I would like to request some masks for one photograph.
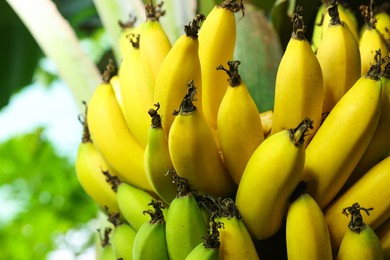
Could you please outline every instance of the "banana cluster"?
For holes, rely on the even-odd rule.
[[[81,186],[106,214],[112,225],[103,238],[100,259],[274,259],[268,252],[285,249],[287,259],[390,259],[390,115],[390,60],[389,56],[390,18],[386,13],[375,13],[371,4],[360,8],[367,24],[360,29],[353,14],[333,0],[319,8],[312,40],[305,38],[306,27],[298,7],[292,18],[292,34],[278,68],[275,84],[274,109],[260,113],[238,70],[243,61],[234,60],[237,15],[240,11],[245,19],[242,1],[225,0],[206,15],[198,14],[184,28],[184,32],[172,45],[158,19],[164,14],[162,3],[145,5],[146,20],[135,27],[124,29],[121,36],[122,56],[118,70],[110,63],[103,74],[102,81],[89,101],[82,121],[84,129],[76,163],[76,170]],[[275,241],[270,250],[263,250],[268,241]]]

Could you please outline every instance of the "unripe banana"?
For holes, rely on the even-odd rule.
[[[101,234],[99,229],[97,230],[99,235],[100,240],[100,244],[101,248],[98,250],[96,258],[98,260],[116,260],[116,258],[113,250],[112,245],[110,241],[110,237],[112,230],[112,229],[107,227],[107,228],[104,229],[104,233],[103,235]]]
[[[332,259],[332,251],[328,228],[323,213],[317,203],[310,195],[305,192],[306,186],[311,184],[304,182],[300,182],[293,194],[286,216],[286,236],[287,254],[289,260],[320,259]]]
[[[262,124],[258,109],[245,84],[238,73],[239,61],[228,61],[229,69],[225,69],[222,65],[217,69],[225,70],[229,78],[229,85],[220,105],[217,118],[218,135],[220,142],[224,161],[231,176],[235,183],[239,184],[242,175],[246,165],[251,155],[264,139]]]
[[[372,58],[375,52],[380,49],[382,53],[382,57],[388,56],[389,51],[383,38],[380,32],[376,28],[376,21],[373,13],[371,3],[370,6],[362,6],[361,8],[363,16],[366,22],[366,25],[359,39],[359,47],[361,59],[361,75],[366,74],[370,67],[372,62]]]
[[[187,256],[184,260],[217,260],[221,259],[219,250],[220,246],[219,235],[220,237],[219,229],[224,228],[224,223],[216,221],[212,216],[210,220],[210,224],[209,233],[203,237],[204,241],[196,246]]]
[[[160,23],[158,19],[166,13],[162,9],[163,1],[155,5],[151,1],[151,3],[145,5],[146,16],[146,20],[141,26],[141,41],[140,45],[141,61],[140,65],[141,65],[143,70],[146,75],[151,81],[152,83],[149,90],[153,97],[155,89],[155,84],[158,72],[162,63],[166,56],[169,52],[171,48],[171,44],[167,35]]]
[[[354,203],[351,207],[345,208],[342,212],[348,216],[348,214],[351,214],[351,220],[348,226],[349,227],[345,234],[341,243],[340,248],[337,254],[337,260],[348,260],[352,259],[361,260],[383,260],[383,255],[380,242],[377,236],[373,230],[369,225],[364,223],[360,211],[363,210],[369,215],[369,211],[374,208],[362,208],[358,203]]]
[[[162,63],[157,77],[154,98],[154,102],[160,104],[160,112],[164,119],[162,123],[166,135],[167,137],[174,118],[173,112],[180,104],[187,91],[185,86],[190,80],[194,80],[194,84],[198,87],[198,109],[201,109],[202,90],[201,69],[198,52],[199,45],[198,38],[198,31],[200,27],[200,23],[204,20],[204,15],[198,15],[194,20],[184,27],[185,34],[178,38]]]
[[[141,65],[140,65],[142,58],[140,51],[140,43],[141,39],[139,34],[130,34],[129,37],[133,46],[132,50],[130,50],[124,58],[121,64],[118,72],[120,83],[120,87],[123,104],[125,119],[130,132],[138,142],[142,148],[145,148],[148,136],[148,128],[150,124],[150,120],[147,114],[148,109],[153,105],[153,93],[150,89],[154,83],[147,74]]]
[[[384,259],[390,259],[390,218],[388,218],[380,227],[375,230],[376,233],[381,244],[383,253]]]
[[[219,259],[224,260],[246,259],[251,260],[259,259],[255,246],[251,237],[234,202],[231,198],[222,198],[220,197],[216,199],[210,196],[204,195],[198,199],[200,204],[206,208],[210,212],[210,216],[214,217],[215,222],[223,223],[223,227],[219,231],[219,238],[220,242],[219,251]]]
[[[298,183],[304,166],[305,158],[304,137],[307,133],[308,129],[313,127],[311,119],[305,119],[294,129],[284,130],[273,135],[264,140],[254,152],[249,160],[241,179],[236,196],[236,204],[242,216],[244,222],[253,237],[257,239],[264,239],[269,237],[276,233],[281,226],[288,204],[288,199]]]
[[[148,205],[153,198],[149,193],[130,184],[121,181],[117,178],[111,175],[107,172],[105,172],[108,180],[111,184],[114,191],[116,191],[119,210],[124,219],[130,224],[130,226],[137,231],[144,222],[148,221],[148,217],[143,214],[144,210],[148,209]]]
[[[86,193],[98,204],[101,209],[107,210],[110,212],[114,212],[118,211],[117,197],[115,192],[111,188],[109,183],[107,182],[103,171],[109,171],[113,174],[112,170],[108,166],[101,154],[97,150],[90,137],[87,121],[85,118],[83,124],[83,134],[82,141],[79,145],[75,164],[77,177],[80,184]]]
[[[149,209],[143,212],[144,214],[146,213],[150,215],[151,219],[150,221],[146,222],[141,226],[137,232],[134,242],[133,247],[134,247],[132,259],[137,260],[152,260],[156,259],[167,260],[169,259],[167,248],[166,237],[166,225],[162,209],[163,207],[162,202],[153,200],[149,205],[153,206],[154,210]]]
[[[112,248],[114,252],[116,259],[120,259],[120,258],[124,260],[128,259],[132,259],[133,253],[133,245],[135,237],[137,232],[127,223],[120,219],[120,213],[116,212],[110,214],[108,219],[114,226],[111,236]]]
[[[148,142],[144,155],[146,175],[154,191],[165,203],[169,204],[174,199],[177,194],[176,186],[173,182],[173,178],[169,175],[169,171],[173,170],[173,165],[170,157],[168,145],[168,141],[162,126],[161,117],[158,111],[160,107],[158,102],[156,105],[156,109],[150,109],[148,114],[152,117],[148,135]]]
[[[303,22],[303,17],[296,12],[293,19],[293,31],[290,39],[278,68],[275,86],[274,112],[273,117],[271,135],[281,131],[296,127],[301,121],[308,117],[313,121],[313,129],[308,137],[305,138],[305,147],[319,127],[321,122],[322,114],[322,107],[324,91],[323,84],[323,78],[321,68],[317,58],[311,49],[310,45],[304,35],[305,29]]]
[[[388,62],[385,67],[384,71],[381,77],[382,85],[382,94],[380,114],[379,122],[373,137],[370,142],[367,148],[362,157],[359,161],[347,182],[342,189],[346,189],[354,183],[364,174],[371,168],[380,161],[384,159],[385,157],[390,155],[390,140],[389,136],[390,130],[390,62]]]
[[[338,102],[326,118],[306,149],[306,159],[304,171],[302,176],[303,180],[314,182],[308,188],[308,192],[317,202],[322,209],[326,207],[335,197],[345,183],[364,152],[373,136],[378,123],[382,86],[379,76],[381,62],[381,58],[377,58],[377,63],[372,66],[368,74],[360,78]]]
[[[166,240],[170,259],[174,260],[179,259],[183,259],[198,245],[202,242],[202,238],[207,234],[207,229],[203,219],[202,213],[199,207],[193,191],[191,191],[187,180],[178,176],[173,172],[174,179],[177,186],[178,194],[176,198],[171,203],[168,209],[168,213],[166,219]]]
[[[234,50],[236,41],[236,24],[235,13],[244,9],[242,1],[234,0],[224,0],[220,5],[215,5],[206,18],[199,32],[199,56],[201,65],[202,81],[202,105],[206,120],[214,132],[214,137],[217,138],[216,132],[217,126],[217,116],[220,103],[227,89],[226,79],[225,75],[216,70],[217,66],[224,64],[228,61],[233,59]]]
[[[322,113],[328,114],[339,100],[352,86],[361,76],[360,70],[361,72],[359,45],[348,26],[345,22],[340,19],[337,1],[328,7],[328,11],[331,18],[330,22],[319,44],[316,56],[321,66],[324,83],[324,99]]]
[[[201,193],[208,193],[215,196],[227,196],[232,195],[236,187],[227,170],[219,154],[210,129],[201,111],[199,111],[193,103],[196,93],[196,88],[192,81],[188,85],[188,91],[181,104],[170,130],[168,139],[169,151],[173,165],[179,176],[187,179],[190,183],[192,188]]]
[[[344,218],[339,218],[340,213],[345,206],[346,205],[352,205],[356,200],[363,205],[370,205],[375,209],[366,221],[374,230],[386,221],[390,216],[390,206],[388,202],[390,201],[390,191],[388,185],[390,181],[390,158],[389,156],[367,172],[366,174],[328,206],[324,212],[325,217],[328,224],[333,250],[336,251],[340,244],[343,236],[347,229],[348,221]]]
[[[103,83],[96,88],[89,102],[87,116],[88,124],[93,142],[108,164],[118,175],[121,179],[143,189],[151,190],[145,174],[143,162],[143,155],[144,151],[130,133],[117,101],[115,95],[112,85],[108,83],[110,76],[109,77],[111,67],[106,69],[103,78]]]

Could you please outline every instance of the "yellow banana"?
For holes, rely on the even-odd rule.
[[[376,233],[381,244],[384,258],[386,260],[390,259],[390,218],[388,218],[380,227],[375,230]]]
[[[114,91],[115,97],[123,115],[124,117],[125,113],[125,109],[124,108],[122,96],[120,86],[120,82],[119,77],[118,75],[114,75],[110,80],[110,84],[111,84]]]
[[[120,219],[120,213],[116,212],[110,214],[108,219],[114,226],[111,236],[111,240],[112,248],[114,252],[116,259],[132,259],[133,251],[133,245],[135,238],[137,232],[127,223]]]
[[[197,109],[193,102],[195,100],[196,88],[191,80],[188,84],[188,92],[182,102],[169,132],[168,141],[169,151],[173,165],[179,176],[187,179],[190,183],[192,188],[202,193],[208,193],[215,196],[227,196],[232,195],[235,190],[236,186],[229,174],[219,154],[210,129],[207,124],[202,112]]]
[[[364,223],[362,216],[360,212],[361,210],[365,211],[369,215],[371,214],[368,212],[374,208],[368,208],[368,209],[360,207],[359,203],[355,203],[350,207],[344,208],[342,212],[346,215],[351,215],[351,220],[349,224],[348,223],[348,228],[343,237],[339,250],[337,254],[337,260],[348,260],[352,259],[361,260],[383,260],[383,254],[380,242],[377,236],[373,230],[369,225]]]
[[[219,259],[224,260],[246,259],[251,260],[259,259],[256,249],[251,236],[248,231],[236,206],[231,198],[224,198],[220,197],[216,199],[211,196],[204,195],[198,198],[200,205],[205,207],[210,212],[210,216],[214,218],[215,222],[223,223],[223,227],[219,231],[219,238],[220,242],[219,251]]]
[[[148,136],[148,143],[145,150],[144,159],[146,175],[154,191],[165,203],[169,204],[174,199],[177,194],[176,186],[173,182],[172,176],[169,175],[169,171],[173,169],[173,165],[170,157],[168,145],[168,141],[161,123],[161,117],[158,111],[160,107],[158,102],[156,105],[156,109],[150,109],[149,114],[152,118]]]
[[[303,22],[303,17],[296,12],[293,18],[293,31],[289,42],[283,55],[278,68],[275,85],[275,96],[271,135],[281,131],[296,127],[301,121],[308,117],[313,121],[313,129],[308,137],[305,138],[305,147],[319,127],[321,122],[322,114],[322,107],[324,90],[323,85],[323,78],[321,68],[317,58],[311,49],[310,45],[304,35],[305,29]]]
[[[251,155],[264,139],[264,135],[261,120],[257,106],[251,96],[245,84],[238,73],[239,61],[228,61],[229,69],[225,69],[222,65],[218,68],[226,71],[229,78],[229,85],[220,105],[217,118],[218,135],[225,164],[233,180],[238,185],[246,165]]]
[[[273,110],[268,110],[263,112],[262,113],[261,111],[259,115],[261,120],[264,136],[266,138],[268,137],[271,132],[272,126]]]
[[[125,56],[126,56],[128,52],[132,50],[133,47],[129,39],[129,35],[134,33],[138,33],[139,29],[139,27],[135,25],[136,21],[136,17],[130,15],[129,19],[128,20],[124,22],[120,21],[118,23],[121,29],[121,31],[119,37],[119,45],[121,57],[122,61]]]
[[[378,72],[380,72],[381,58],[376,57],[377,61],[366,75],[361,77],[339,101],[326,118],[306,149],[306,158],[305,167],[302,178],[307,181],[313,181],[313,184],[308,187],[308,192],[317,202],[322,209],[326,207],[335,197],[347,180],[364,152],[373,136],[378,123],[382,86]]]
[[[390,140],[389,136],[390,130],[390,62],[388,62],[385,67],[384,73],[383,73],[381,78],[382,82],[382,97],[380,115],[379,121],[375,133],[362,157],[359,161],[347,182],[344,186],[343,189],[347,188],[357,181],[360,177],[376,164],[390,154]]]
[[[380,11],[379,13],[375,14],[375,18],[377,22],[376,25],[377,30],[381,33],[385,41],[389,41],[390,39],[390,14],[385,11]]]
[[[84,127],[83,132],[82,143],[79,144],[75,165],[76,169],[76,173],[80,184],[86,193],[98,204],[101,209],[106,210],[110,212],[114,212],[118,211],[117,197],[115,192],[111,188],[102,171],[112,171],[108,166],[101,154],[97,150],[90,137],[87,122],[84,118],[83,127]]]
[[[168,209],[166,220],[166,240],[170,259],[174,260],[179,259],[184,259],[198,244],[202,242],[202,237],[207,234],[207,229],[203,219],[203,216],[195,196],[195,192],[191,191],[188,181],[185,179],[180,177],[173,171],[174,180],[177,186],[178,195],[171,203]]]
[[[244,9],[242,1],[234,0],[224,0],[220,5],[215,5],[206,18],[199,32],[199,57],[201,65],[202,83],[202,105],[206,120],[213,131],[213,134],[216,139],[217,115],[220,103],[227,89],[226,78],[223,74],[215,69],[221,64],[226,64],[227,61],[232,60],[236,41],[236,26],[235,13]]]
[[[322,112],[326,114],[330,112],[339,99],[345,94],[360,77],[361,75],[360,55],[358,43],[348,26],[345,22],[341,20],[338,11],[338,5],[336,0],[336,3],[329,6],[328,11],[331,17],[331,20],[319,44],[316,56],[321,66],[324,83],[324,98]]]
[[[288,199],[298,183],[304,166],[305,157],[304,138],[309,128],[313,128],[311,119],[305,119],[294,129],[280,131],[264,140],[254,152],[249,160],[241,179],[236,196],[236,204],[242,216],[244,222],[253,237],[257,239],[264,239],[269,237],[276,233],[281,226],[288,204]]]
[[[166,13],[162,9],[163,1],[155,5],[152,3],[145,5],[146,16],[146,20],[141,25],[141,41],[140,45],[141,61],[140,65],[141,65],[143,70],[146,75],[151,81],[152,83],[149,90],[153,97],[155,89],[155,84],[158,72],[163,61],[171,48],[171,44],[166,33],[160,23],[158,19]]]
[[[134,247],[132,259],[136,260],[153,259],[160,259],[162,260],[169,259],[167,248],[166,237],[166,225],[162,209],[163,206],[161,201],[152,200],[152,201],[149,205],[153,206],[154,210],[149,209],[143,212],[149,214],[151,218],[151,220],[144,223],[139,229],[135,237],[133,247]]]
[[[347,229],[348,221],[344,218],[339,218],[340,213],[345,206],[346,205],[352,205],[356,200],[363,205],[371,205],[375,210],[367,220],[367,223],[374,229],[378,228],[386,219],[390,217],[390,206],[388,202],[390,201],[390,192],[387,184],[390,182],[390,157],[387,157],[367,172],[367,173],[326,208],[324,212],[325,217],[328,224],[333,250],[337,250]]]
[[[124,111],[124,116],[129,130],[142,148],[146,147],[148,135],[148,128],[150,124],[150,119],[147,113],[148,109],[153,105],[153,95],[149,87],[154,84],[140,65],[141,61],[140,44],[141,39],[139,34],[130,34],[129,37],[133,45],[133,49],[126,54],[119,68],[118,74],[119,76],[119,81]]]
[[[220,248],[220,244],[219,237],[220,236],[219,229],[224,229],[224,223],[216,221],[213,217],[210,221],[209,233],[203,237],[204,241],[199,244],[186,256],[185,260],[217,260],[221,259],[219,248]]]
[[[202,87],[201,76],[201,70],[198,52],[199,45],[198,38],[198,31],[200,27],[200,23],[204,20],[204,15],[198,15],[189,24],[184,27],[185,34],[178,38],[162,63],[157,77],[154,98],[154,102],[160,104],[160,112],[164,119],[162,123],[166,135],[167,137],[174,118],[173,112],[180,104],[187,91],[186,85],[191,79],[198,88],[198,109],[201,109],[201,91]]]
[[[375,26],[376,21],[373,13],[371,4],[370,2],[370,6],[363,6],[361,7],[364,18],[366,22],[366,25],[359,39],[359,47],[361,59],[361,75],[366,74],[370,67],[372,62],[372,58],[376,51],[376,50],[380,49],[382,53],[382,57],[388,56],[389,51],[383,38],[381,34]]]
[[[144,150],[139,145],[130,133],[120,108],[116,100],[112,85],[108,83],[107,79],[96,88],[89,102],[87,117],[88,124],[93,142],[108,164],[121,179],[143,189],[151,190],[151,189],[144,170],[143,159]]]
[[[305,182],[301,182],[298,186],[289,206],[286,217],[286,236],[287,254],[289,260],[320,259],[332,259],[332,254],[331,243],[328,228],[323,213],[317,203],[310,195],[305,192],[305,185],[311,185]]]

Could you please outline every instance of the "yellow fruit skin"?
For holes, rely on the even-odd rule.
[[[361,59],[361,75],[366,74],[370,66],[373,62],[373,58],[376,50],[380,49],[382,53],[382,57],[388,56],[389,52],[383,39],[377,29],[367,26],[363,32],[359,39],[359,47]]]
[[[288,206],[288,198],[298,183],[300,177],[303,170],[305,156],[304,145],[295,146],[290,139],[289,130],[284,130],[265,139],[254,152],[249,160],[241,179],[237,192],[236,199],[236,204],[242,216],[244,223],[253,237],[257,239],[264,239],[269,237],[276,233],[280,227]]]
[[[308,192],[317,202],[322,209],[324,208],[331,202],[347,180],[367,147],[373,135],[378,123],[382,85],[379,79],[372,79],[363,75],[340,100],[326,118],[306,149],[306,157],[305,168],[302,177],[304,181],[314,181],[309,187]]]
[[[192,188],[202,193],[208,193],[214,196],[227,196],[232,195],[236,188],[235,184],[231,178],[220,156],[209,127],[201,111],[195,110],[188,113],[180,113],[176,116],[169,133],[168,141],[169,151],[173,165],[178,175],[188,180]]]
[[[362,157],[359,161],[347,182],[342,189],[345,189],[349,187],[354,183],[371,168],[380,161],[386,157],[390,155],[390,140],[389,136],[390,130],[390,78],[390,74],[387,75],[389,76],[381,78],[382,82],[382,95],[380,117],[375,133]],[[387,68],[390,73],[390,63],[388,63]]]
[[[172,176],[168,172],[169,170],[173,170],[173,165],[170,157],[168,145],[168,141],[164,131],[162,127],[160,126],[155,127],[151,125],[149,129],[149,134],[148,143],[144,155],[146,175],[150,184],[155,192],[164,202],[168,204],[174,199],[177,194],[176,186],[173,182]]]
[[[376,233],[381,244],[384,257],[385,260],[386,260],[390,259],[390,218],[388,218],[382,225],[375,230]]]
[[[375,233],[370,226],[366,224],[364,229],[359,233],[354,232],[349,229],[346,232],[341,243],[340,248],[337,255],[337,260],[348,260],[352,259],[361,260],[383,260],[383,255],[381,245],[378,238]],[[340,213],[340,219],[342,217]]]
[[[224,161],[228,169],[228,170],[236,184],[239,184],[242,175],[246,165],[251,155],[264,139],[261,119],[256,105],[249,93],[245,84],[242,80],[238,86],[228,86],[227,90],[223,98],[219,108],[217,120],[218,134]]]
[[[219,258],[221,260],[228,260],[243,259],[254,260],[259,259],[258,255],[251,236],[248,231],[242,219],[238,219],[237,217],[219,217],[215,218],[215,222],[222,222],[224,227],[219,230],[220,237]]]
[[[192,79],[197,89],[198,109],[201,109],[202,89],[200,61],[199,62],[198,50],[199,44],[198,39],[194,39],[183,34],[175,43],[161,65],[160,71],[157,76],[156,86],[154,96],[154,103],[160,103],[160,108],[159,112],[163,118],[163,128],[167,137],[174,118],[172,114],[180,105],[183,98],[187,92],[186,84]]]
[[[320,42],[316,55],[321,66],[324,82],[324,101],[322,111],[324,113],[328,113],[340,99],[352,86],[361,76],[360,71],[361,71],[359,45],[345,22],[341,22],[341,24],[329,24],[329,28],[325,32]]]
[[[320,208],[314,199],[308,193],[303,193],[290,204],[287,212],[286,221],[286,242],[288,259],[293,260],[327,259],[332,260],[332,251],[328,228],[323,214]]]
[[[263,112],[262,113],[261,111],[259,115],[261,120],[264,136],[266,138],[268,137],[271,132],[272,126],[273,111],[272,110],[268,110]]]
[[[129,130],[132,135],[144,150],[148,137],[148,128],[150,124],[150,118],[147,112],[148,112],[149,108],[153,106],[153,93],[149,90],[150,86],[155,84],[148,77],[142,66],[140,66],[141,60],[141,55],[139,47],[133,47],[124,58],[120,66],[118,74],[119,78],[119,83],[123,106],[123,113]]]
[[[314,121],[313,128],[306,140],[305,144],[306,146],[319,127],[321,122],[322,114],[322,106],[324,94],[323,79],[321,68],[317,58],[311,49],[309,42],[305,39],[302,40],[292,37],[289,42],[278,68],[275,86],[275,90],[274,111],[272,125],[271,135],[280,131],[296,127],[304,118],[308,117]]]
[[[325,218],[328,224],[332,245],[333,251],[337,250],[345,233],[348,228],[349,219],[341,215],[342,210],[348,205],[351,205],[357,201],[362,205],[368,205],[375,209],[363,220],[374,229],[378,228],[383,223],[390,217],[390,192],[388,185],[390,182],[390,157],[387,157],[368,172],[352,186],[342,194],[324,210]]]
[[[377,29],[383,36],[385,40],[389,40],[390,38],[390,15],[386,12],[383,11],[378,13],[375,16],[377,22],[375,25]]]
[[[216,70],[217,66],[224,64],[233,59],[236,37],[236,22],[234,12],[216,5],[207,16],[199,32],[199,57],[201,65],[202,85],[202,105],[206,120],[214,132],[217,127],[217,120],[218,108],[227,88],[226,79],[226,75]]]
[[[119,178],[143,189],[151,190],[150,184],[147,180],[144,169],[143,160],[144,151],[130,133],[127,126],[119,106],[116,100],[112,86],[109,84],[100,84],[96,89],[89,103],[88,108],[87,119],[93,142],[108,164],[118,175]]]
[[[110,184],[106,180],[106,178],[102,171],[106,171],[109,170],[110,174],[114,174],[107,165],[102,156],[97,150],[93,143],[91,142],[82,142],[79,146],[75,164],[76,166],[76,172],[79,182],[86,193],[99,205],[101,209],[107,208],[109,212],[117,212],[118,210],[117,198],[116,194],[112,189]]]

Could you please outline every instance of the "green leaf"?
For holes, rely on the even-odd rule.
[[[239,71],[241,76],[258,107],[259,111],[265,111],[273,108],[274,96],[274,89],[277,69],[282,55],[282,49],[280,45],[279,39],[272,25],[267,18],[263,11],[250,4],[246,4],[244,17],[239,13],[236,14],[237,26],[237,35],[235,51],[235,59],[240,60],[241,63]]]

